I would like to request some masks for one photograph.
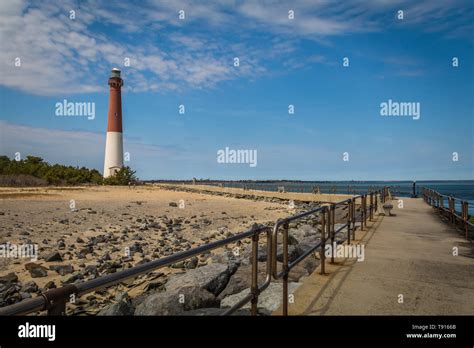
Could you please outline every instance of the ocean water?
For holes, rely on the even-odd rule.
[[[366,193],[371,189],[380,188],[384,186],[389,186],[393,194],[399,197],[410,197],[412,193],[413,181],[356,181],[312,182],[289,182],[279,181],[277,182],[226,182],[222,184],[226,187],[236,187],[241,188],[245,186],[250,189],[254,189],[272,191],[276,191],[279,186],[284,186],[287,192],[312,192],[314,187],[319,187],[322,194],[323,193],[356,194]],[[426,187],[437,191],[442,194],[455,197],[469,202],[469,215],[474,214],[474,180],[466,180],[464,181],[422,181],[416,182],[416,188],[417,194],[421,196],[421,188]],[[460,211],[460,205],[457,201],[456,206],[456,210]]]

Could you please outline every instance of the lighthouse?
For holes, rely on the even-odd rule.
[[[108,122],[106,141],[104,167],[103,177],[106,178],[112,175],[121,168],[123,167],[123,146],[122,123],[121,89],[123,85],[123,81],[121,78],[121,72],[118,68],[113,68],[108,83],[110,87]]]

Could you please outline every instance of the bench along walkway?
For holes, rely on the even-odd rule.
[[[396,201],[392,201],[394,206],[392,212],[394,216],[379,217],[376,222],[368,223],[368,229],[356,232],[356,242],[365,245],[365,260],[359,263],[354,259],[336,258],[334,264],[326,263],[326,275],[320,275],[318,271],[313,272],[294,293],[294,298],[289,301],[289,315],[443,315],[474,315],[474,252],[472,243],[467,241],[448,224],[442,221],[422,199],[403,198],[404,208],[398,210]],[[457,247],[458,256],[452,255]],[[274,313],[281,314],[281,308]]]

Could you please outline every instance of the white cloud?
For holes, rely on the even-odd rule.
[[[130,58],[132,65],[125,69],[126,87],[133,91],[156,91],[214,87],[220,82],[244,76],[254,78],[270,72],[266,65],[270,51],[272,61],[290,69],[301,68],[305,63],[297,62],[291,57],[298,49],[302,38],[323,41],[328,37],[383,29],[401,24],[393,19],[397,9],[405,10],[405,25],[422,25],[422,30],[443,32],[447,36],[464,35],[472,29],[472,5],[465,1],[429,1],[413,2],[405,0],[367,2],[359,0],[338,2],[325,0],[316,1],[302,0],[296,2],[284,1],[191,1],[152,0],[136,2],[52,0],[41,1],[12,0],[0,2],[0,85],[39,95],[48,95],[102,92],[111,66],[123,66],[125,56]],[[234,56],[241,56],[243,64],[238,70],[232,66]],[[186,20],[178,20],[178,10],[186,10]],[[295,10],[295,20],[288,20],[288,9]],[[21,58],[21,67],[15,67],[15,58]],[[76,11],[74,21],[69,18],[70,10]],[[306,62],[315,63],[323,61],[307,59]]]

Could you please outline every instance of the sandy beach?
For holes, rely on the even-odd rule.
[[[8,243],[17,245],[34,244],[38,246],[38,259],[0,257],[0,277],[13,273],[17,278],[17,291],[3,299],[5,305],[33,296],[41,291],[73,282],[82,281],[162,257],[247,230],[255,223],[272,224],[277,219],[295,212],[287,206],[290,199],[313,200],[331,199],[307,194],[287,194],[252,192],[248,198],[239,195],[249,195],[249,191],[194,186],[178,187],[167,185],[148,185],[134,187],[82,187],[0,188],[0,210],[2,225],[0,236],[0,244]],[[185,269],[198,267],[212,262],[209,256],[203,255],[191,266],[186,262],[171,268],[166,268],[131,281],[127,286],[126,293],[133,298],[148,290],[152,281],[156,287],[165,282],[168,273],[181,272]],[[124,289],[122,284],[77,303],[78,312],[95,313]],[[244,249],[250,245],[250,240],[241,242],[238,246]],[[198,193],[210,190],[212,194]]]

